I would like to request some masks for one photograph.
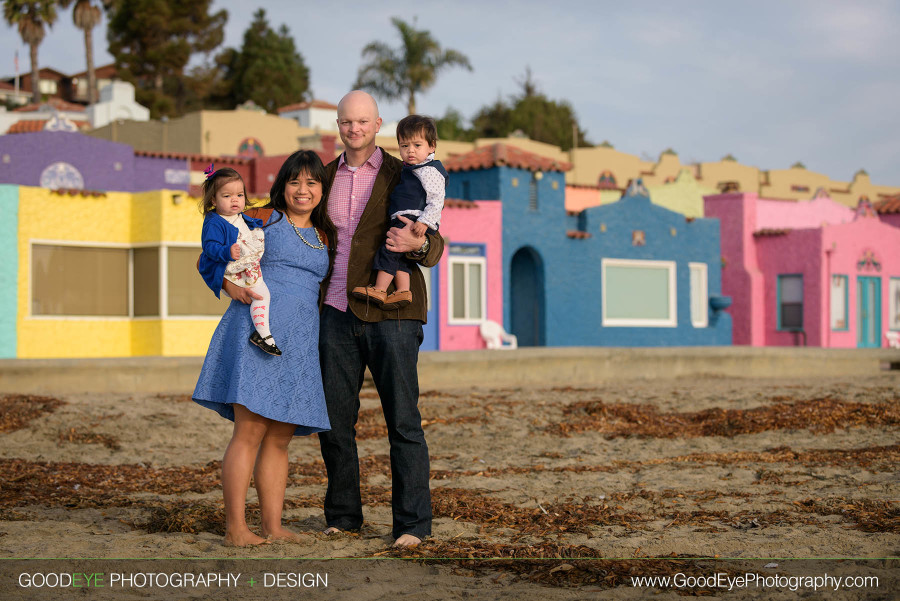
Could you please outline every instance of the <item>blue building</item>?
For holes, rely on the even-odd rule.
[[[721,310],[731,302],[721,296],[721,261],[719,223],[717,219],[693,219],[650,203],[648,192],[639,181],[632,185],[620,201],[569,215],[565,208],[565,172],[571,166],[503,144],[494,144],[444,161],[451,175],[446,196],[468,200],[494,200],[502,203],[502,231],[504,327],[518,337],[520,346],[678,346],[731,344],[731,318]]]

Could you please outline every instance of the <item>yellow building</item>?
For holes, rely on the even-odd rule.
[[[196,263],[200,253],[201,218],[194,199],[186,198],[183,192],[159,191],[136,193],[94,193],[62,194],[42,188],[18,187],[18,208],[16,354],[18,358],[157,356],[203,356],[216,325],[228,304],[215,298],[197,275]]]

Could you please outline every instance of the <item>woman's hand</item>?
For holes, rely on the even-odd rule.
[[[425,234],[417,236],[414,232],[413,227],[414,222],[404,216],[401,215],[397,218],[404,223],[404,228],[392,228],[388,231],[387,236],[386,246],[390,251],[402,253],[414,252],[419,250],[425,242]]]
[[[224,280],[223,285],[223,289],[228,296],[233,299],[245,304],[250,304],[254,300],[261,300],[263,297],[251,291],[250,289],[241,287],[228,280]]]

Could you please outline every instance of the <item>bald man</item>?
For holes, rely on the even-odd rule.
[[[400,178],[402,163],[374,143],[382,122],[375,99],[363,91],[351,91],[338,104],[338,127],[346,151],[326,167],[331,183],[327,209],[338,231],[335,266],[329,278],[323,283],[319,346],[324,389],[332,431],[319,434],[321,450],[329,478],[324,507],[328,534],[361,528],[363,520],[355,429],[360,405],[359,396],[366,366],[371,372],[382,403],[391,450],[393,537],[395,546],[415,546],[431,533],[432,516],[429,483],[429,458],[418,406],[417,358],[426,316],[426,297],[423,273],[417,269],[410,275],[413,303],[398,310],[385,311],[350,294],[355,287],[373,284],[376,278],[372,268],[375,254],[382,245],[393,251],[403,253],[427,267],[435,266],[443,252],[444,241],[438,233],[417,237],[409,227],[389,229],[388,196]]]

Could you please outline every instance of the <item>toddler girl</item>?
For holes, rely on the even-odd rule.
[[[250,342],[268,354],[280,357],[282,353],[275,343],[269,328],[269,305],[270,293],[263,279],[260,267],[260,260],[264,251],[264,240],[263,221],[242,214],[246,204],[246,196],[244,183],[239,173],[231,168],[214,169],[211,163],[205,172],[207,177],[203,185],[203,196],[200,202],[200,208],[205,217],[202,230],[202,253],[198,267],[205,280],[220,282],[225,279],[241,287],[250,289],[263,298],[251,303],[250,308],[255,330],[250,337]],[[220,291],[216,290],[217,298]]]

